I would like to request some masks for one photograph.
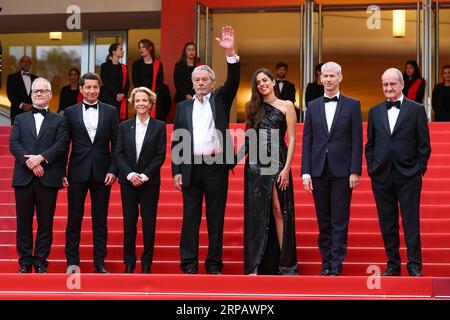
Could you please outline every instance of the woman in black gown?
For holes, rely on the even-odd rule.
[[[252,76],[252,96],[249,104],[247,124],[246,147],[247,157],[245,167],[244,190],[244,264],[245,274],[275,274],[294,275],[298,274],[296,250],[293,182],[290,167],[294,155],[295,145],[296,115],[293,102],[277,99],[275,95],[275,79],[272,73],[266,69],[258,69]],[[270,163],[266,165],[257,148],[263,150],[267,147],[268,152],[262,152],[270,158]],[[257,141],[251,138],[252,133],[257,133]],[[285,139],[286,131],[288,135],[288,146],[286,146]],[[278,133],[278,137],[272,135]]]
[[[127,104],[127,97],[129,89],[129,83],[128,70],[126,65],[119,62],[124,57],[124,49],[120,43],[112,43],[109,48],[109,53],[106,59],[106,62],[101,65],[101,73],[100,73],[103,84],[101,90],[101,101],[116,107],[120,121],[126,120],[128,115]]]

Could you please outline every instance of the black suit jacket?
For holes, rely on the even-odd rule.
[[[294,84],[286,80],[284,80],[284,82],[283,87],[281,92],[279,92],[278,97],[279,99],[292,101],[293,104],[295,104],[295,95],[296,91],[295,86]],[[279,82],[277,79],[276,84],[277,88],[279,88]]]
[[[210,102],[216,130],[220,131],[222,137],[221,146],[225,155],[224,164],[233,169],[236,160],[235,158],[233,142],[229,133],[227,130],[229,126],[230,110],[239,86],[240,78],[240,62],[232,64],[228,64],[227,78],[223,86],[220,87],[211,95]],[[174,134],[172,144],[172,175],[182,174],[183,187],[189,187],[193,158],[193,123],[192,125],[193,100],[186,100],[178,104],[174,120]],[[179,144],[188,143],[182,139],[176,136],[176,129],[183,129],[190,133],[190,155],[186,155],[178,152]],[[189,163],[175,163],[173,158],[184,156],[190,160]],[[186,151],[189,146],[184,146],[182,151]],[[175,146],[178,149],[174,150]]]
[[[107,173],[112,173],[117,175],[116,160],[116,149],[118,130],[118,117],[116,108],[112,106],[99,102],[98,105],[99,115],[98,124],[94,141],[92,143],[84,124],[82,107],[84,108],[82,103],[70,107],[65,110],[64,115],[68,122],[69,131],[71,143],[71,150],[67,175],[69,182],[75,182],[82,183],[88,181],[92,172],[94,178],[96,182],[104,182]]]
[[[125,99],[128,94],[129,88],[129,84],[128,67],[127,70],[127,77],[125,80],[125,88],[122,86],[123,82],[122,65],[114,65],[111,60],[109,60],[101,65],[101,73],[100,73],[103,84],[101,88],[101,100],[106,103],[116,107],[120,109],[121,103],[116,100],[116,94],[125,94]]]
[[[164,162],[166,154],[166,145],[167,141],[166,134],[166,126],[164,122],[150,118],[139,157],[137,160],[136,147],[136,118],[122,122],[119,126],[119,132],[117,146],[117,165],[119,172],[119,183],[132,184],[127,179],[128,174],[132,172],[141,173],[145,174],[149,179],[148,183],[155,184],[160,184],[160,169]]]
[[[7,80],[7,96],[11,103],[10,115],[11,119],[11,124],[13,124],[15,117],[19,114],[25,112],[21,109],[19,107],[21,103],[25,103],[32,104],[31,95],[31,89],[30,92],[30,96],[27,92],[21,75],[22,71],[8,75]],[[30,73],[31,83],[38,77]]]
[[[384,183],[389,177],[391,170],[391,166],[394,165],[402,175],[409,177],[421,172],[422,176],[426,172],[428,160],[431,153],[431,149],[427,117],[423,106],[404,97],[402,105],[392,135],[390,131],[387,109],[384,102],[370,109],[369,114],[367,130],[367,143],[365,147],[365,152],[369,176],[375,181],[379,183]]]
[[[328,162],[331,173],[336,177],[348,177],[352,172],[361,175],[362,167],[362,123],[360,105],[359,101],[340,94],[334,118],[329,133],[326,120],[325,109],[325,105],[323,96],[313,101],[308,104],[304,126],[302,149],[302,174],[309,174],[313,177],[319,177],[323,172],[326,158],[328,157]]]
[[[34,176],[33,172],[26,166],[26,160],[25,155],[31,154],[34,155],[41,155],[47,160],[41,163],[44,169],[44,175],[39,179],[44,186],[62,188],[62,179],[65,175],[66,162],[69,143],[68,129],[66,119],[61,115],[51,112],[47,113],[42,124],[38,135],[37,136],[34,115],[29,111],[17,116],[12,129],[10,137],[10,149],[15,158],[15,162],[12,185],[14,187],[19,187],[28,185],[32,180]]]

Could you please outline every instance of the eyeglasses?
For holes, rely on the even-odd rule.
[[[34,94],[42,94],[47,93],[52,91],[48,89],[35,89],[31,91],[33,95]]]

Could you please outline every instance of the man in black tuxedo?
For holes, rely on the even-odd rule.
[[[27,56],[23,56],[19,61],[21,71],[8,75],[7,80],[7,96],[11,103],[10,115],[11,121],[11,125],[13,125],[14,120],[17,115],[27,111],[31,110],[32,106],[31,93],[31,85],[37,77],[36,75],[30,73],[31,65],[31,58]]]
[[[89,189],[92,204],[91,211],[94,248],[94,273],[109,273],[105,268],[104,262],[107,252],[107,217],[111,186],[116,180],[117,172],[115,159],[118,130],[118,116],[116,108],[98,101],[100,89],[100,77],[94,73],[87,73],[80,78],[80,90],[83,96],[83,102],[65,109],[64,115],[67,119],[69,128],[70,138],[72,145],[67,173],[68,185],[68,222],[66,230],[66,243],[65,252],[68,265],[67,273],[78,272],[80,259],[79,250],[80,236],[86,196]]]
[[[17,223],[16,237],[20,268],[18,273],[30,273],[33,264],[37,273],[47,273],[48,263],[47,259],[50,253],[52,241],[53,223],[58,191],[63,187],[69,139],[66,119],[62,116],[49,110],[49,102],[52,96],[51,85],[45,78],[37,78],[33,83],[31,88],[32,94],[32,112],[26,112],[17,116],[10,137],[10,149],[15,158],[15,164],[12,185],[15,191]],[[35,209],[38,223],[37,235],[33,253],[33,218]]]
[[[427,165],[431,152],[430,141],[427,117],[423,106],[403,96],[402,91],[404,84],[401,71],[391,67],[382,74],[382,85],[386,101],[372,108],[369,112],[367,131],[367,142],[365,150],[368,172],[372,182],[372,187],[378,211],[379,221],[388,260],[384,276],[399,276],[401,272],[399,229],[398,221],[399,217],[399,203],[402,215],[408,261],[407,266],[409,276],[420,276],[422,267],[419,212],[422,178],[427,169]]]
[[[318,243],[322,258],[322,264],[321,275],[340,275],[347,250],[347,238],[350,213],[350,206],[352,191],[359,183],[362,167],[362,125],[360,105],[359,101],[339,93],[339,85],[342,80],[341,68],[337,63],[329,62],[322,66],[321,79],[324,86],[324,96],[318,98],[308,104],[304,126],[302,152],[302,177],[304,189],[308,192],[312,191],[314,199],[319,228],[319,236]]]
[[[200,66],[193,70],[192,76],[195,95],[194,100],[186,100],[178,104],[174,121],[174,135],[172,143],[172,172],[175,188],[183,193],[183,223],[180,244],[181,268],[184,273],[192,274],[198,272],[198,259],[199,231],[202,213],[203,196],[205,196],[206,212],[209,240],[208,252],[205,263],[206,271],[210,274],[220,274],[222,269],[222,250],[224,217],[228,187],[228,170],[235,162],[234,158],[233,143],[228,132],[230,110],[239,86],[240,76],[240,66],[239,59],[234,50],[234,31],[232,27],[227,26],[222,28],[222,39],[217,39],[221,47],[225,49],[228,63],[228,76],[223,86],[212,92],[215,81],[215,73],[207,66]],[[176,137],[179,133],[189,133],[180,139]]]
[[[288,69],[288,65],[284,62],[280,62],[275,66],[277,79],[276,80],[276,84],[278,88],[279,93],[277,97],[280,99],[284,100],[288,100],[292,101],[293,104],[295,104],[295,96],[296,92],[295,85],[287,80],[286,79]]]

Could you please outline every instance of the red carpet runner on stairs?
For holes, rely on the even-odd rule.
[[[235,169],[235,175],[231,174],[224,230],[224,275],[214,277],[205,275],[189,276],[180,274],[178,248],[182,217],[182,196],[173,187],[170,168],[170,147],[167,148],[167,158],[162,170],[162,181],[157,223],[153,274],[148,276],[113,274],[105,276],[85,274],[81,276],[82,288],[67,286],[66,265],[64,253],[65,229],[67,217],[67,195],[64,189],[59,195],[54,227],[54,241],[50,258],[49,275],[17,275],[18,266],[15,245],[15,213],[14,194],[11,183],[14,160],[9,151],[8,142],[11,127],[0,127],[0,298],[22,297],[33,298],[65,297],[90,298],[161,298],[165,299],[246,298],[252,299],[265,298],[281,299],[304,298],[423,298],[450,297],[450,282],[444,277],[450,277],[450,123],[430,123],[432,153],[427,174],[424,179],[421,203],[421,230],[424,265],[422,279],[409,278],[404,264],[402,271],[404,277],[392,279],[382,279],[380,289],[376,284],[376,280],[370,278],[369,266],[377,265],[384,271],[385,256],[369,179],[364,165],[362,182],[353,195],[349,230],[348,253],[344,264],[343,277],[325,278],[316,276],[320,269],[320,256],[317,246],[317,226],[312,197],[302,190],[300,175],[302,124],[297,127],[297,146],[292,168],[295,187],[297,249],[300,277],[242,276],[243,268],[243,169],[242,163]],[[107,268],[114,273],[123,272],[122,253],[122,217],[119,187],[117,183],[113,188],[109,211],[109,226]],[[92,272],[92,238],[89,201],[88,199],[83,226],[81,246],[81,268],[84,273]],[[207,235],[205,221],[203,217],[200,244],[200,273],[205,273],[202,263],[207,249]],[[406,248],[402,237],[402,262],[406,262]],[[168,125],[168,141],[170,141],[172,126]],[[142,244],[142,235],[139,231],[137,244]],[[236,123],[232,128],[244,128]],[[138,257],[143,249],[138,246]]]

